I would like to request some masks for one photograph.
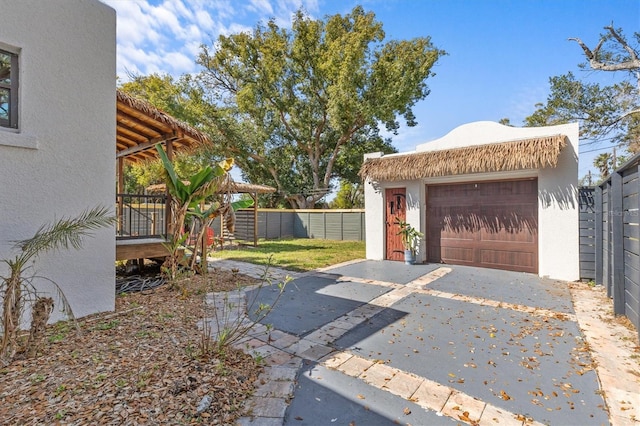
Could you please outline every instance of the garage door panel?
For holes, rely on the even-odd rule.
[[[428,260],[432,261],[479,266],[529,272],[537,272],[537,231],[538,227],[537,214],[537,180],[523,180],[431,186],[427,186]]]
[[[483,230],[480,235],[480,241],[484,241],[490,243],[494,245],[502,243],[509,244],[507,243],[522,244],[535,244],[537,239],[535,233],[526,232],[502,232],[498,233],[494,232],[488,232]]]
[[[471,247],[466,248],[462,247],[442,247],[441,253],[441,257],[440,262],[452,264],[473,265],[473,252],[475,249]]]
[[[453,188],[449,185],[429,187],[433,189],[430,195],[432,197],[435,199],[442,199],[461,198],[466,199],[472,196],[477,190],[474,184],[460,184]]]
[[[509,196],[519,197],[523,195],[528,195],[533,193],[537,193],[537,180],[520,180],[518,181],[505,181],[482,183],[477,184],[478,186],[478,193],[482,196],[489,196],[487,197],[499,196],[503,199],[508,199]]]
[[[535,255],[530,252],[524,252],[496,250],[480,250],[480,262],[487,267],[498,269],[511,269],[514,264],[519,266],[519,270],[522,272],[526,272],[537,273],[537,260]]]

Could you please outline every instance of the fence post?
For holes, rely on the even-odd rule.
[[[595,284],[603,285],[603,210],[602,187],[596,186],[594,193],[595,223]]]
[[[612,249],[612,274],[614,315],[624,314],[625,310],[625,293],[624,289],[625,285],[624,276],[624,247],[623,210],[622,177],[620,173],[614,172],[611,177],[611,185],[610,189],[611,193],[611,205],[610,210]]]
[[[151,214],[151,224],[150,235],[156,235],[156,214],[157,213],[153,212]]]

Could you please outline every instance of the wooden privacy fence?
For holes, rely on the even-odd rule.
[[[365,239],[365,221],[363,209],[345,210],[292,210],[270,209],[258,209],[258,216],[256,221],[253,209],[244,209],[236,212],[236,220],[234,238],[240,241],[253,241],[255,227],[257,223],[257,237],[267,239],[292,238],[312,238],[334,240],[356,240],[361,241]],[[216,219],[213,225],[214,231],[218,236],[221,231],[220,219]]]
[[[581,242],[588,240],[589,234],[593,229],[594,264],[595,282],[606,287],[608,296],[613,298],[614,313],[627,316],[640,332],[640,181],[639,174],[640,154],[638,154],[613,173],[608,180],[592,190],[593,213],[594,217],[593,228],[585,228],[583,232],[581,220],[580,238]],[[581,268],[583,257],[581,249]]]

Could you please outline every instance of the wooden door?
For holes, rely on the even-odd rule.
[[[473,183],[447,185],[435,185],[427,187],[428,261],[449,263],[535,273],[538,273],[538,254],[537,179]]]
[[[395,223],[398,219],[402,220],[406,220],[406,192],[404,188],[385,189],[385,199],[386,207],[385,222],[386,260],[404,261],[404,250],[402,243],[401,236],[397,235],[399,231],[399,226]]]

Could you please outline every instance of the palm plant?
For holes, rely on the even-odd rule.
[[[115,223],[115,217],[104,207],[97,207],[85,211],[75,218],[63,218],[40,227],[32,238],[16,242],[12,249],[21,251],[14,258],[0,260],[9,267],[9,277],[0,277],[0,294],[2,298],[2,314],[0,318],[2,329],[2,335],[0,339],[0,359],[6,362],[12,360],[19,348],[18,335],[25,305],[31,298],[34,307],[41,306],[44,312],[51,312],[51,302],[43,303],[40,299],[47,299],[39,295],[33,283],[33,279],[45,277],[25,276],[27,270],[32,262],[40,255],[48,251],[73,248],[81,249],[83,238],[92,235],[92,231]],[[47,279],[54,284],[59,293],[63,306],[63,311],[72,316],[71,309],[58,285]],[[47,322],[49,317],[47,313],[44,318],[40,315],[40,322]],[[30,339],[30,345],[37,344]]]

